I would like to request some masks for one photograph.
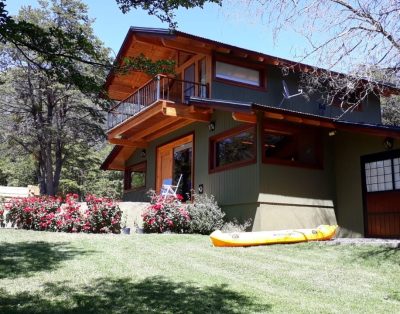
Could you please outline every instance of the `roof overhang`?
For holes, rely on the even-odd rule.
[[[400,138],[400,127],[365,123],[344,121],[326,117],[279,108],[253,103],[251,108],[256,112],[261,112],[265,118],[273,119],[302,124],[315,126],[335,130],[339,130],[351,132],[367,134],[372,136],[385,137]]]
[[[238,47],[220,42],[174,30],[150,28],[131,27],[127,33],[120,49],[117,55],[116,62],[122,64],[125,57],[136,57],[142,54],[154,61],[161,60],[173,60],[177,61],[179,52],[208,55],[216,53],[226,55],[232,58],[238,58],[261,64],[268,64],[276,66],[286,66],[300,72],[323,71],[327,70],[318,68],[305,64]],[[111,71],[108,75],[104,86],[106,91],[111,99],[118,100],[122,100],[129,96],[132,92],[149,80],[150,76],[142,72],[133,72],[122,74],[117,74]],[[379,92],[386,96],[392,94],[400,94],[400,89],[392,85],[382,82],[376,82]],[[341,73],[331,72],[340,75],[346,75]]]
[[[343,121],[325,117],[269,106],[253,103],[243,103],[231,101],[212,99],[206,99],[191,97],[189,105],[182,105],[163,103],[154,106],[134,117],[130,120],[112,129],[108,134],[109,142],[116,145],[109,155],[103,163],[100,169],[107,170],[125,170],[125,162],[133,153],[137,149],[146,147],[149,142],[176,130],[184,127],[196,121],[207,122],[211,120],[211,112],[214,110],[221,110],[231,112],[233,119],[240,122],[256,124],[258,119],[268,119],[306,125],[328,129],[359,133],[380,137],[388,137],[400,139],[400,127],[389,126]]]

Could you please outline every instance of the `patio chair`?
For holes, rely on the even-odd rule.
[[[161,188],[160,193],[164,198],[164,199],[168,196],[172,196],[176,197],[178,195],[176,194],[180,184],[182,178],[182,174],[181,174],[176,185],[172,185],[172,178],[166,179],[163,180],[163,183]]]

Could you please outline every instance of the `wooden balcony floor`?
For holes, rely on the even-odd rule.
[[[135,148],[142,148],[146,147],[148,143],[158,138],[181,128],[194,122],[210,122],[212,109],[190,106],[186,104],[178,104],[171,102],[160,100],[137,114],[111,129],[108,133],[108,141],[113,144]]]

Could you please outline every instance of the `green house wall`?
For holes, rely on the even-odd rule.
[[[287,76],[283,76],[279,68],[272,66],[267,66],[265,74],[266,86],[265,90],[260,90],[252,88],[248,88],[214,80],[212,83],[212,98],[217,99],[248,102],[253,102],[265,105],[274,106],[278,106],[281,102],[283,97],[282,94],[283,89],[282,84],[283,79],[287,84],[291,95],[298,93],[299,79],[298,75],[291,73]],[[316,93],[307,98],[302,95],[286,100],[282,103],[281,108],[314,114],[329,117],[338,117],[343,113],[340,108],[333,106],[326,106],[324,110],[320,105],[322,102],[320,95]],[[381,123],[381,114],[380,101],[378,96],[372,94],[363,102],[361,111],[353,111],[346,114],[341,118],[345,120],[355,122]]]
[[[212,194],[216,197],[221,206],[236,204],[245,204],[251,202],[256,202],[258,195],[258,165],[254,164],[230,170],[210,174],[208,168],[208,163],[209,137],[240,125],[241,123],[234,121],[230,112],[217,111],[212,115],[212,120],[215,121],[215,131],[209,132],[207,123],[194,123],[170,134],[162,137],[150,143],[146,151],[147,168],[146,181],[146,189],[138,191],[132,191],[125,193],[124,200],[129,201],[142,201],[146,200],[145,192],[150,189],[155,189],[156,172],[156,151],[157,147],[170,141],[191,133],[194,133],[194,187],[196,191],[199,184],[203,184],[205,193]],[[142,151],[137,151],[126,161],[126,167],[145,160],[140,157]],[[231,184],[236,182],[238,184]]]
[[[262,127],[258,126],[257,135],[258,142],[257,161],[253,164],[210,174],[208,169],[209,151],[209,137],[230,129],[241,124],[233,120],[230,112],[216,111],[212,117],[216,127],[215,131],[209,132],[207,123],[194,123],[150,143],[147,149],[147,155],[145,159],[141,157],[141,150],[136,151],[127,162],[127,166],[146,160],[147,167],[146,190],[126,192],[123,200],[130,201],[147,201],[145,194],[147,190],[155,188],[156,150],[158,146],[190,133],[194,133],[194,187],[197,191],[198,184],[203,184],[205,193],[214,195],[220,205],[227,214],[228,219],[236,218],[242,221],[252,219],[252,230],[274,230],[292,228],[310,228],[322,224],[339,224],[341,228],[341,235],[355,237],[363,235],[363,215],[360,156],[383,151],[383,138],[339,131],[335,136],[329,136],[327,130],[321,129],[323,140],[323,152],[324,160],[322,169],[313,169],[262,163],[261,142]]]

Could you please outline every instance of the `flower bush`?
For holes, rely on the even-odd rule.
[[[4,206],[7,211],[6,221],[11,223],[12,226],[23,229],[34,230],[62,232],[79,232],[102,233],[119,233],[120,229],[121,211],[115,202],[106,198],[98,198],[91,195],[87,197],[88,203],[88,208],[84,211],[77,202],[78,194],[68,194],[64,199],[57,197],[39,197],[13,198]]]
[[[188,213],[181,202],[183,197],[179,195],[176,197],[172,196],[164,197],[156,194],[154,191],[149,191],[150,204],[144,211],[142,215],[143,221],[143,231],[149,233],[161,233],[165,232],[184,233],[188,231],[190,222],[190,217]]]
[[[4,225],[4,211],[1,207],[0,209],[0,227],[3,227]]]
[[[103,198],[97,197],[93,195],[88,195],[86,198],[88,209],[85,216],[85,223],[83,227],[84,231],[88,232],[99,233],[120,233],[121,229],[121,224],[122,212],[119,207],[112,199],[108,198]]]
[[[6,215],[6,221],[11,223],[13,227],[31,230],[45,230],[52,229],[55,217],[58,212],[62,202],[62,199],[57,197],[27,197],[25,198],[13,198],[5,205],[5,209],[9,211]]]

